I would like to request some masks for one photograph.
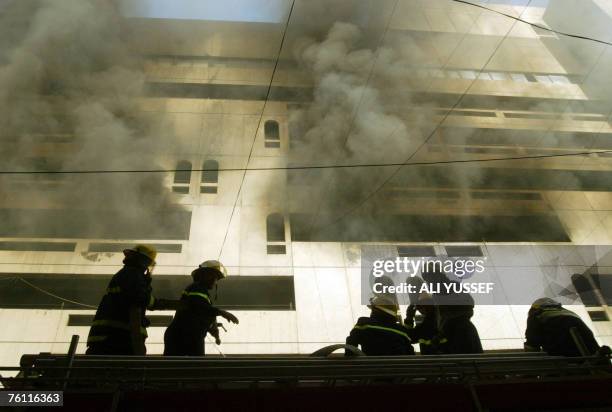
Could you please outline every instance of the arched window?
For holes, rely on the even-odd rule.
[[[178,193],[185,194],[189,194],[189,188],[191,180],[192,166],[191,162],[183,160],[177,163],[175,175],[174,177],[173,192]]]
[[[219,167],[219,163],[216,161],[211,159],[204,161],[202,169],[203,169],[202,173],[200,189],[200,193],[204,193],[213,194],[217,193],[218,185]]]
[[[285,227],[283,215],[276,213],[267,216],[266,223],[267,249],[267,254],[286,254],[285,233]]]
[[[264,123],[265,146],[267,148],[280,148],[280,140],[279,123],[273,120],[269,120]]]

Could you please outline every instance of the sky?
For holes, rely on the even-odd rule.
[[[127,17],[136,17],[157,18],[203,20],[245,22],[278,23],[284,20],[291,2],[287,0],[173,0],[122,0],[122,13]]]

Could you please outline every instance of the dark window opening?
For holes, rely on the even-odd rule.
[[[26,241],[22,242],[18,241],[6,241],[0,242],[0,250],[9,251],[33,251],[56,252],[73,252],[76,247],[76,243],[56,242],[32,242]]]
[[[509,192],[487,191],[476,191],[471,193],[471,197],[474,199],[492,199],[515,200],[542,200],[542,196],[538,193],[534,192]]]
[[[609,319],[605,311],[588,311],[589,316],[591,320],[591,321],[595,322],[608,321]]]
[[[174,184],[189,184],[191,180],[191,176],[192,166],[191,162],[187,161],[180,161],[177,165],[174,180]]]
[[[216,186],[201,186],[200,191],[201,194],[216,194],[218,191]]]
[[[267,242],[285,242],[285,236],[284,217],[280,214],[272,214],[267,217]]]
[[[171,190],[175,193],[182,194],[189,194],[189,187],[191,180],[192,164],[188,161],[178,161],[174,178],[174,184]]]
[[[612,305],[612,274],[592,274],[593,280],[600,292],[605,304],[609,306]]]
[[[189,186],[173,186],[172,190],[173,190],[174,193],[184,194],[188,194],[189,192]]]
[[[88,252],[101,253],[119,253],[126,249],[135,246],[130,243],[90,243],[88,248]],[[154,243],[156,244],[149,244],[156,249],[158,253],[181,253],[182,249],[182,244],[166,244]]]
[[[482,257],[483,255],[482,251],[480,246],[445,246],[446,252],[449,257]]]
[[[218,162],[214,160],[208,160],[203,163],[202,183],[211,183],[218,184],[218,177],[219,171],[218,173],[219,166]]]
[[[69,314],[67,326],[78,327],[91,327],[93,321],[94,315]],[[148,315],[147,318],[150,323],[148,327],[167,327],[171,322],[174,316],[154,315]]]
[[[200,193],[205,194],[216,194],[218,190],[219,167],[219,163],[215,160],[210,159],[205,161],[202,168],[203,169],[202,174],[200,189]]]
[[[265,143],[265,147],[268,148],[280,148],[280,142],[278,141],[266,141]]]
[[[286,246],[284,245],[267,245],[267,254],[286,254]]]
[[[584,305],[587,307],[601,306],[598,300],[594,289],[597,288],[597,286],[595,283],[595,288],[593,286],[586,276],[579,274],[574,274],[571,279],[574,287],[578,293]]]
[[[436,255],[435,251],[433,246],[398,246],[397,249],[399,257],[435,257]]]
[[[295,311],[295,298],[293,276],[231,276],[223,280],[223,285],[219,287],[218,294],[213,301],[215,306],[228,310],[263,311]],[[20,273],[19,276],[35,286],[67,299],[93,306],[98,305],[108,286],[112,274],[73,274],[51,273],[47,274],[37,273]],[[55,297],[45,294],[23,282],[16,281],[13,273],[0,274],[0,309],[30,309],[91,311],[92,309],[68,302],[60,301]],[[178,299],[183,291],[192,281],[191,276],[179,275],[163,275],[157,274],[153,277],[152,286],[154,291],[158,291],[165,298]],[[68,320],[69,326],[87,326],[93,312],[83,317],[73,317]],[[154,326],[164,326],[171,316],[148,316]]]
[[[285,233],[285,229],[284,216],[281,214],[275,213],[268,215],[266,222],[267,250],[267,254],[286,254]]]
[[[189,240],[192,216],[191,211],[174,208],[150,211],[147,216],[146,222],[164,222],[164,224],[143,224],[143,219],[111,209],[107,210],[61,209],[0,209],[0,237],[5,238],[96,239],[105,239],[109,240],[122,239],[155,239],[159,241],[166,240]],[[103,221],[105,225],[91,225],[92,219]]]
[[[305,242],[385,242],[406,243],[421,242],[425,243],[442,242],[481,242],[485,241],[508,242],[567,242],[571,241],[558,217],[547,214],[528,216],[475,215],[471,216],[447,215],[391,215],[379,214],[374,216],[363,214],[348,216],[334,224],[333,227],[326,227],[316,231],[311,230],[313,216],[308,214],[290,214],[290,237],[292,241]],[[523,230],[517,231],[517,226]],[[331,219],[326,216],[321,218]]]
[[[269,120],[265,122],[264,128],[265,136],[266,140],[280,140],[279,125],[277,121]]]
[[[266,148],[280,148],[280,139],[279,122],[272,120],[265,121],[264,128],[265,141],[264,143]]]

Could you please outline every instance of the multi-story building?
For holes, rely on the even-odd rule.
[[[175,297],[189,281],[188,274],[200,261],[220,258],[232,275],[220,285],[217,303],[236,312],[241,324],[229,327],[220,350],[226,353],[309,353],[322,346],[343,341],[357,318],[369,311],[361,300],[361,245],[378,246],[384,256],[485,256],[499,278],[557,270],[560,288],[577,287],[584,302],[572,306],[593,329],[601,344],[611,344],[609,251],[612,240],[612,165],[608,151],[612,146],[610,87],[605,74],[610,65],[607,45],[566,37],[469,5],[446,1],[368,1],[341,2],[336,9],[306,1],[242,2],[249,12],[179,2],[169,10],[150,0],[150,8],[127,8],[125,22],[139,42],[146,77],[145,94],[138,102],[140,112],[163,121],[166,141],[155,149],[155,168],[167,169],[162,190],[170,195],[173,209],[146,210],[147,224],[130,225],[139,210],[127,205],[119,211],[102,207],[95,212],[101,223],[93,227],[88,221],[93,211],[52,203],[54,191],[65,190],[70,180],[45,176],[5,176],[0,217],[0,364],[16,364],[22,353],[65,352],[71,335],[80,334],[82,352],[92,315],[111,275],[119,269],[126,244],[153,243],[160,251],[153,288],[158,296]],[[326,74],[346,71],[368,87],[355,89],[357,105],[342,96],[326,107],[320,96],[333,94],[315,68],[298,53],[306,35],[320,46],[336,20],[351,23],[361,35],[354,43],[344,38],[345,56],[363,49],[371,52],[370,66],[352,70],[334,63]],[[499,0],[489,7],[560,31],[581,32],[609,38],[609,10],[599,1],[525,3]],[[504,305],[477,305],[474,320],[486,349],[521,349],[528,304],[509,301]],[[64,133],[39,133],[28,156],[39,170],[54,170],[54,160],[78,151],[71,130]],[[162,353],[164,327],[171,312],[153,313],[147,346],[149,353]],[[346,102],[350,121],[339,135],[314,123]],[[378,118],[403,126],[402,139],[380,139]],[[299,167],[348,163],[396,165],[311,170]],[[596,294],[585,293],[580,275],[588,273],[600,284]],[[566,27],[559,10],[577,10],[577,19]],[[311,115],[310,122],[296,122],[299,113]],[[388,73],[383,65],[392,64],[401,72]],[[109,178],[127,178],[118,172]]]

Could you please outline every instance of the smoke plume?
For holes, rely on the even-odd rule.
[[[3,170],[44,171],[155,169],[165,131],[163,123],[139,112],[138,99],[142,94],[145,78],[142,63],[128,41],[130,32],[112,0],[18,0],[6,4],[0,15],[0,139],[2,146],[0,156]],[[101,174],[97,175],[36,175],[4,177],[0,182],[0,194],[3,204],[13,208],[40,209],[68,209],[81,211],[78,224],[87,226],[83,232],[94,236],[103,236],[109,225],[128,226],[136,230],[146,225],[172,225],[172,213],[161,213],[169,219],[151,221],[156,213],[170,208],[170,199],[161,174]],[[33,232],[27,228],[34,224],[29,217],[11,224],[17,235]],[[53,190],[41,190],[45,185],[51,186]],[[69,226],[77,222],[62,222]]]
[[[409,40],[396,44],[391,43],[376,47],[367,47],[373,43],[358,26],[350,23],[335,22],[322,41],[305,38],[296,43],[296,55],[301,67],[313,77],[314,91],[313,102],[306,107],[294,111],[290,114],[291,134],[299,137],[291,149],[292,162],[302,164],[346,164],[401,163],[413,153],[427,136],[433,125],[431,111],[408,114],[413,102],[414,67],[419,58],[419,50]],[[340,169],[326,172],[319,193],[315,196],[320,203],[316,220],[333,220],[365,198],[393,172],[392,168],[371,169]],[[361,213],[374,214],[381,205],[375,201],[362,204]],[[299,181],[301,177],[298,173],[294,179]],[[313,231],[318,223],[312,221]]]
[[[376,18],[376,29],[358,24],[353,12],[349,22],[336,21],[328,30],[299,39],[293,47],[299,65],[310,77],[314,86],[313,102],[290,113],[291,157],[292,164],[332,165],[393,163],[479,159],[479,151],[451,152],[441,147],[445,138],[440,130],[449,127],[454,145],[466,147],[480,128],[453,127],[453,119],[442,120],[456,103],[458,112],[477,105],[479,83],[472,91],[470,81],[460,78],[458,68],[464,67],[474,73],[493,70],[495,59],[489,59],[494,52],[501,61],[508,50],[494,46],[505,40],[501,37],[486,39],[478,35],[462,37],[461,33],[420,33],[386,30],[381,18]],[[298,188],[292,192],[291,213],[299,213],[305,204],[312,205],[311,199],[317,199],[305,233],[299,238],[308,238],[313,233],[327,232],[319,238],[331,240],[340,238],[332,231],[365,232],[372,236],[372,229],[384,214],[422,215],[424,211],[411,207],[412,203],[424,204],[430,215],[418,218],[437,233],[430,233],[431,240],[437,240],[447,232],[462,233],[465,239],[473,238],[472,233],[486,233],[497,224],[491,219],[460,228],[435,217],[435,212],[447,216],[484,215],[468,193],[481,187],[508,187],[508,176],[489,172],[495,167],[538,168],[545,162],[538,160],[531,162],[502,162],[486,164],[444,165],[432,167],[404,167],[388,182],[397,167],[328,170],[317,172],[293,172],[292,180]],[[533,202],[507,202],[488,213],[503,215],[532,215],[546,211],[546,206]],[[542,99],[524,111],[558,112],[559,108]],[[473,62],[457,63],[463,50],[484,50]],[[535,131],[529,145],[548,137],[544,144],[553,147],[549,130]],[[522,236],[514,226],[494,229],[508,239]],[[448,198],[443,198],[446,188],[465,195],[451,206]],[[361,223],[330,227],[350,215],[359,215]],[[488,157],[501,157],[505,152],[492,149]],[[407,221],[404,232],[416,231],[416,226]],[[456,80],[448,77],[445,69],[455,69]],[[544,215],[542,228],[555,221]],[[318,184],[313,186],[313,173],[320,173]],[[419,191],[426,197],[414,199],[410,196]],[[525,152],[510,153],[506,155],[524,156]],[[500,110],[503,110],[504,97],[500,97]],[[509,70],[504,66],[495,70]],[[479,127],[487,127],[482,120]]]

